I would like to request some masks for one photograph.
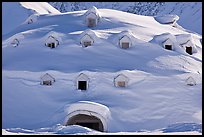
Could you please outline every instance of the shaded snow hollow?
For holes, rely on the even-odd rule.
[[[119,11],[107,9],[98,9],[101,17],[100,22],[92,29],[96,42],[91,46],[84,49],[80,43],[80,37],[83,32],[88,29],[84,23],[83,16],[86,11],[80,11],[57,14],[39,15],[37,21],[31,24],[22,24],[7,35],[3,35],[2,48],[2,98],[3,102],[2,107],[2,112],[3,128],[16,128],[35,129],[45,127],[50,127],[59,123],[63,124],[67,115],[67,108],[71,105],[79,101],[88,101],[102,104],[108,108],[110,112],[110,117],[107,128],[108,132],[133,132],[143,130],[154,130],[163,128],[176,123],[202,123],[202,88],[202,45],[200,41],[201,35],[192,34],[193,41],[196,48],[197,52],[192,55],[186,54],[184,49],[173,51],[166,50],[159,43],[153,40],[156,36],[168,33],[174,37],[177,45],[178,43],[176,35],[185,34],[190,34],[184,30],[167,25],[159,24],[153,17],[137,15]],[[120,48],[116,41],[125,30],[131,30],[132,37],[135,41],[131,47],[125,50]],[[86,74],[90,80],[88,90],[83,92],[76,89],[76,79],[80,73]],[[51,49],[45,46],[45,39],[51,31],[63,41],[55,49]],[[115,77],[121,73],[129,78],[128,86],[124,88],[115,87],[113,81]],[[40,77],[46,73],[50,73],[57,81],[51,86],[46,86],[40,85]],[[21,36],[20,44],[15,48],[9,44],[11,40],[14,36]],[[190,75],[195,79],[197,84],[193,86],[186,85],[185,81]],[[67,128],[73,128],[68,126]]]

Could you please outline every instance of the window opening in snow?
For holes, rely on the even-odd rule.
[[[52,85],[52,82],[50,81],[43,81],[43,85]]]
[[[172,45],[165,45],[165,49],[170,50],[172,50]]]
[[[94,116],[91,116],[83,114],[79,114],[77,115],[76,115],[72,117],[68,120],[67,125],[79,125],[85,127],[86,127],[99,131],[103,132],[104,130],[104,128],[101,120],[98,118]]]
[[[186,47],[186,52],[191,55],[192,55],[192,47]]]
[[[129,48],[129,43],[127,42],[123,42],[122,44],[122,48],[125,49]]]
[[[88,18],[88,27],[92,27],[96,26],[96,19]]]
[[[84,44],[85,47],[91,46],[91,41],[85,41]]]
[[[125,87],[126,85],[125,86],[125,81],[118,81],[118,86],[121,87]]]
[[[87,81],[78,81],[78,89],[83,90],[87,90]]]

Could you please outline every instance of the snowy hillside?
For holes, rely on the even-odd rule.
[[[200,2],[49,2],[49,3],[60,11],[63,12],[73,11],[84,10],[90,8],[91,6],[95,6],[98,8],[105,8],[119,10],[128,12],[136,14],[148,16],[152,16],[168,14],[175,14],[179,16],[180,18],[178,22],[180,25],[189,30],[202,34],[202,3]]]
[[[25,22],[9,33],[3,36],[2,47],[2,112],[3,128],[2,132],[18,132],[23,133],[44,132],[68,134],[87,133],[92,130],[86,128],[70,126],[69,121],[74,121],[73,117],[79,114],[95,116],[99,119],[103,131],[110,132],[128,132],[155,131],[170,127],[174,130],[161,130],[167,132],[183,132],[192,131],[200,134],[202,130],[202,46],[202,36],[194,33],[190,33],[178,25],[166,24],[160,24],[154,17],[138,15],[111,9],[98,9],[92,8],[90,13],[97,12],[97,25],[91,28],[87,27],[85,19],[87,14],[87,10],[77,11],[64,13],[46,14],[29,17],[35,22]],[[116,87],[116,79],[118,75],[120,79],[127,79],[124,87]],[[86,90],[79,90],[79,81],[87,81]],[[167,45],[172,45],[173,50],[169,50],[165,49],[163,43],[167,43]],[[187,53],[188,42],[191,44],[192,54]],[[130,40],[130,47],[127,48],[127,44],[120,46],[121,42],[126,42]],[[42,82],[41,78],[51,79],[50,83]],[[67,128],[63,126],[51,128],[59,124],[64,125],[68,124]],[[83,103],[80,108],[78,103]],[[87,39],[91,40],[87,44]],[[89,16],[95,17],[93,14]],[[46,73],[51,74],[45,76]],[[190,77],[190,81],[186,80]],[[124,45],[126,49],[122,48]]]
[[[9,32],[17,27],[21,24],[31,15],[35,13],[36,14],[48,14],[53,13],[51,14],[61,13],[56,9],[52,7],[52,6],[45,2],[38,2],[40,3],[32,2],[3,2],[2,5],[2,33],[5,34]]]

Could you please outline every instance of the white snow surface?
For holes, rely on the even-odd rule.
[[[45,127],[51,127],[59,123],[63,124],[67,116],[66,107],[79,101],[88,101],[102,104],[110,110],[111,116],[108,122],[108,132],[119,132],[124,133],[145,130],[152,131],[163,128],[176,123],[202,123],[202,118],[200,114],[202,113],[202,44],[200,43],[201,35],[195,34],[170,26],[161,24],[154,20],[154,17],[137,15],[115,10],[105,9],[98,9],[102,17],[101,21],[93,30],[97,37],[96,43],[92,46],[84,48],[80,45],[79,37],[81,33],[88,29],[83,20],[83,15],[86,11],[81,11],[53,14],[39,15],[37,22],[30,24],[22,24],[14,30],[7,34],[2,36],[2,128],[7,129],[16,128],[33,130]],[[179,49],[183,52],[171,51],[165,49],[152,39],[156,36],[168,33],[175,37],[175,42],[178,43],[175,35],[184,34],[192,34],[198,52],[191,55],[186,54],[184,49]],[[137,39],[133,47],[126,49],[121,49],[113,41],[117,34],[126,30],[130,30]],[[62,43],[57,48],[53,49],[44,46],[44,39],[51,30],[63,35]],[[76,90],[76,78],[81,73],[86,74],[89,78],[89,87],[87,91],[83,92]],[[115,87],[113,81],[116,76],[122,73],[129,78],[128,87],[124,88]],[[44,73],[49,73],[55,78],[56,82],[51,86],[46,86],[40,85],[40,78]],[[22,33],[24,37],[20,42],[19,46],[15,48],[6,44],[9,39]],[[186,85],[185,81],[189,76],[193,76],[197,84],[193,86]],[[3,131],[6,135],[8,131],[3,130]],[[73,128],[69,126],[65,128]],[[85,131],[86,133],[91,130]]]
[[[56,9],[46,2],[2,2],[2,34],[4,34],[8,33],[13,30],[21,24],[26,21],[29,16],[33,14],[59,14],[60,12]]]

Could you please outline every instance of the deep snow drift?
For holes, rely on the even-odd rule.
[[[183,29],[178,28],[167,24],[161,24],[154,19],[154,17],[137,15],[119,11],[106,9],[98,9],[102,18],[95,28],[91,28],[94,33],[94,44],[85,48],[80,43],[80,37],[83,32],[88,29],[83,19],[83,15],[86,11],[82,11],[54,14],[39,15],[36,22],[29,24],[22,24],[7,35],[3,35],[2,48],[2,81],[3,117],[3,129],[12,128],[28,129],[33,130],[45,127],[51,127],[57,124],[63,124],[67,116],[67,108],[79,101],[89,101],[98,103],[108,107],[111,115],[107,125],[107,132],[130,132],[161,129],[177,123],[193,123],[196,125],[202,124],[202,46],[201,42],[202,36],[187,32]],[[158,36],[174,38],[174,44],[179,46],[179,42],[177,36],[181,34],[190,34],[196,50],[192,55],[187,54],[184,48],[177,49],[172,51],[163,48],[155,38]],[[119,45],[120,33],[126,30],[131,30],[133,43],[129,49],[121,49]],[[80,73],[86,74],[90,80],[88,89],[85,91],[76,90],[76,79]],[[51,32],[55,32],[50,34],[57,35],[61,42],[57,47],[52,49],[45,46],[45,39]],[[123,88],[115,87],[113,81],[118,74],[123,74],[129,78],[128,86]],[[46,86],[40,85],[40,77],[46,73],[50,73],[57,81],[51,86]],[[196,82],[196,86],[188,86],[185,81],[191,75]],[[10,43],[16,38],[19,39],[19,45],[15,47]],[[168,33],[172,35],[164,35]]]
[[[2,2],[2,33],[5,34],[11,31],[17,27],[25,21],[28,17],[29,16],[35,13],[36,14],[56,14],[61,13],[56,9],[54,8],[46,2],[37,2],[39,3],[33,2]]]

